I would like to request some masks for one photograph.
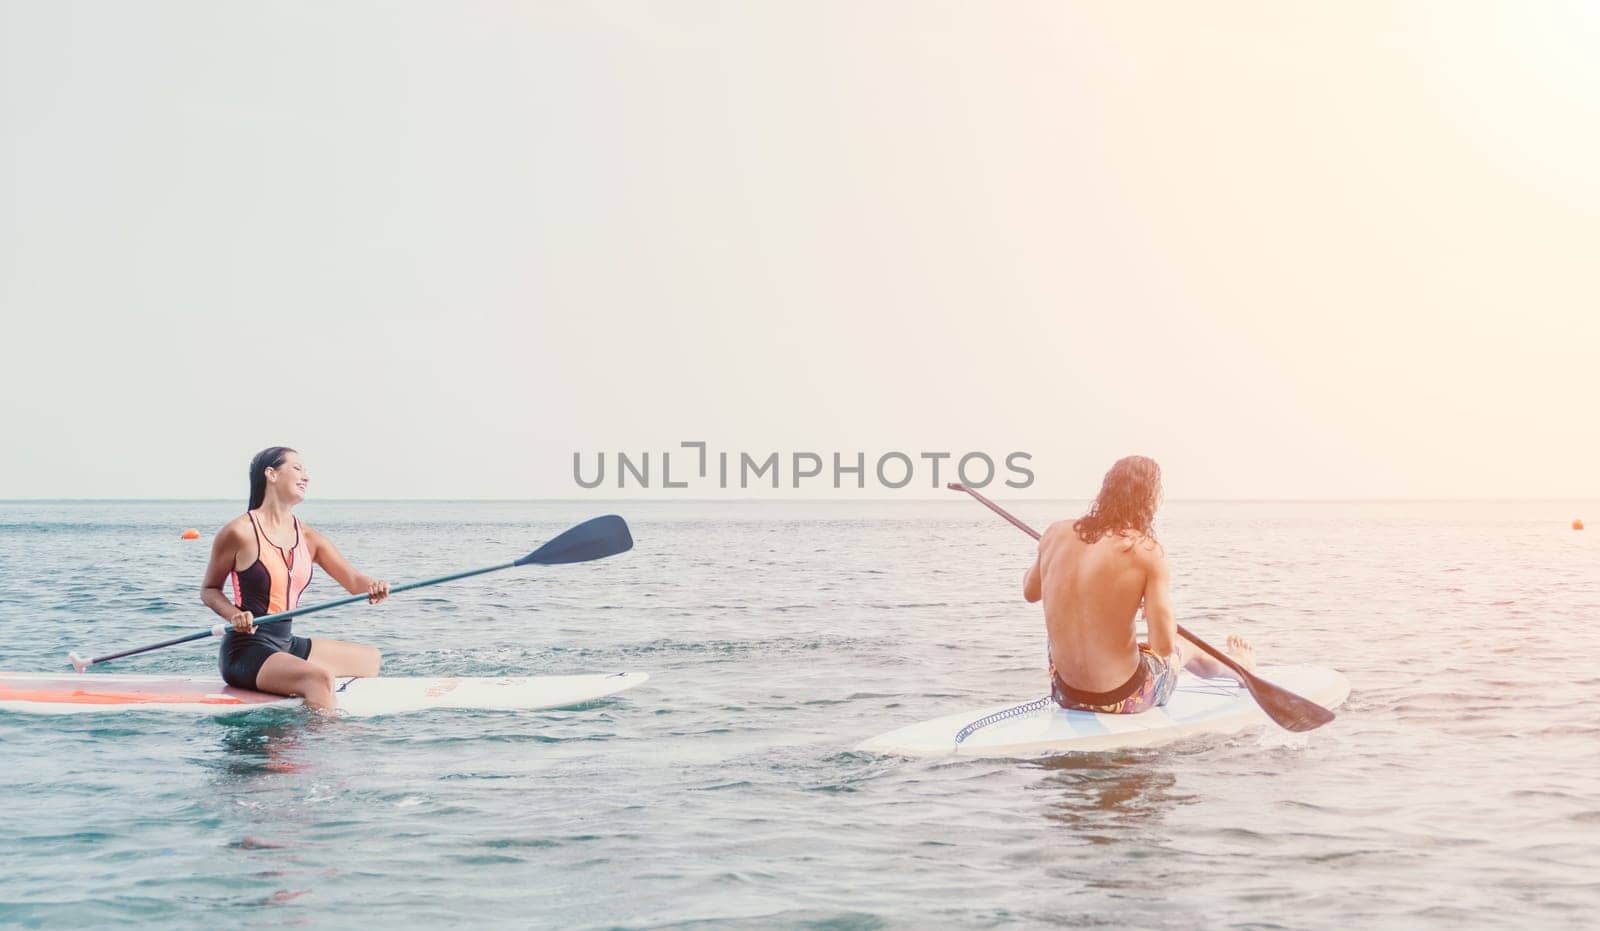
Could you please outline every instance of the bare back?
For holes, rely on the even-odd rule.
[[[1025,595],[1030,601],[1042,599],[1054,666],[1063,680],[1075,688],[1093,692],[1109,691],[1127,682],[1138,664],[1135,617],[1151,583],[1152,561],[1161,549],[1148,538],[1138,534],[1107,534],[1092,544],[1083,542],[1068,521],[1053,523],[1040,540],[1037,560],[1025,581]]]

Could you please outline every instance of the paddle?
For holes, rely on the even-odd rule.
[[[633,541],[625,521],[618,515],[606,515],[586,521],[567,530],[532,552],[512,562],[452,574],[389,588],[392,594],[524,565],[556,565],[596,560],[625,552],[632,548]],[[69,653],[69,660],[79,673],[96,664],[224,634],[231,629],[231,624],[221,623],[203,631],[158,643],[88,659],[75,652]],[[368,594],[358,594],[317,605],[266,615],[252,621],[258,626],[367,600]]]
[[[1226,654],[1217,650],[1178,624],[1176,629],[1180,635],[1235,672],[1261,708],[1273,721],[1288,730],[1297,732],[1312,730],[1333,720],[1335,716],[1331,711],[1307,699],[1259,677]],[[1040,534],[977,491],[960,483],[950,483],[946,486],[952,490],[965,492],[1017,527],[1037,540]]]

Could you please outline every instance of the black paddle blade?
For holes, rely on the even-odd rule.
[[[1245,685],[1260,707],[1275,723],[1292,732],[1301,732],[1313,730],[1332,721],[1335,717],[1333,712],[1312,701],[1265,680],[1251,674],[1245,677]]]
[[[632,548],[633,540],[626,522],[618,515],[605,515],[584,522],[569,529],[531,553],[516,561],[517,566],[532,564],[550,565],[573,563],[595,560],[625,552]]]

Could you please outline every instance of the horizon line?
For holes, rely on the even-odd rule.
[[[353,498],[316,498],[313,502],[350,503],[594,503],[602,502],[689,503],[780,502],[811,503],[857,502],[862,503],[921,502],[951,500],[955,498],[918,495],[914,497],[869,497],[843,496],[821,497],[760,496],[696,498],[683,497],[567,498],[429,497]],[[1194,497],[1165,499],[1167,504],[1182,503],[1579,503],[1600,502],[1600,497],[1547,497]],[[205,497],[193,498],[171,497],[38,497],[34,498],[0,498],[0,504],[51,503],[208,503],[233,501],[232,497]],[[1007,500],[1029,502],[1091,501],[1093,496],[1069,497],[1016,497]]]

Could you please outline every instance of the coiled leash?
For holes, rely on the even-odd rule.
[[[1042,710],[1055,704],[1052,696],[1045,697],[1021,704],[989,714],[965,726],[956,734],[955,743],[959,746],[973,733],[982,728],[1007,719],[1025,716]]]

